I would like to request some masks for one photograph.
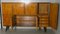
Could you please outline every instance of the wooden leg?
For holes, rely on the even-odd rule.
[[[45,26],[44,29],[45,33],[47,30]]]
[[[38,28],[36,25],[36,30],[37,32]]]
[[[9,26],[6,26],[6,30],[5,30],[6,32],[9,28]]]
[[[14,26],[15,28],[16,31],[16,26]]]
[[[37,19],[36,17],[36,32],[38,30],[38,26]]]
[[[41,27],[39,27],[39,30],[41,30]]]
[[[13,32],[13,26],[11,26],[11,30],[9,30]]]

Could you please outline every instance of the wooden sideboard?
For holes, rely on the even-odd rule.
[[[53,29],[56,29],[57,28],[57,23],[59,23],[57,21],[58,20],[58,17],[57,17],[58,16],[58,3],[31,3],[27,5],[23,3],[2,3],[2,16],[3,16],[3,24],[4,26],[11,26],[12,27],[14,26],[14,22],[13,21],[14,21],[12,17],[14,17],[14,15],[16,15],[16,20],[15,20],[17,24],[15,24],[15,25],[21,26],[23,24],[25,26],[26,25],[32,27],[33,26],[35,27],[36,26],[36,27],[40,27],[41,28],[41,27],[44,27],[44,29],[46,29],[46,27],[52,27]],[[36,22],[33,23],[28,20],[26,22],[24,22],[24,19],[26,20],[28,18],[28,19],[35,19],[35,16],[37,19],[36,19]],[[32,16],[34,16],[32,17]],[[17,17],[19,17],[17,18]],[[23,20],[21,21],[21,20]],[[33,17],[34,17],[34,18]],[[32,21],[33,21],[33,20]],[[23,22],[22,21],[23,21]],[[27,22],[28,21],[28,22]]]

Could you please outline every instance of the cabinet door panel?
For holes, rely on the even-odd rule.
[[[48,3],[40,3],[39,6],[39,14],[48,14]]]
[[[13,10],[15,15],[24,15],[24,4],[22,3],[15,3],[13,6]]]
[[[12,19],[11,15],[7,15],[3,14],[3,25],[6,26],[11,26],[12,24]]]
[[[10,3],[2,3],[2,10],[3,14],[12,14],[12,4]]]
[[[50,4],[50,26],[54,29],[58,28],[57,27],[57,22],[58,16],[57,18],[58,14],[58,4],[52,3],[54,4]]]
[[[37,15],[37,3],[32,3],[28,5],[25,5],[25,14],[28,15]]]

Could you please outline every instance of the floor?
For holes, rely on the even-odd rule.
[[[51,30],[47,30],[47,32],[44,32],[44,30],[38,30],[38,31],[30,29],[31,30],[23,29],[17,29],[19,30],[11,31],[6,31],[8,32],[2,31],[0,29],[0,34],[54,34],[56,33]]]

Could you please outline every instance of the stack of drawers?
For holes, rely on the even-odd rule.
[[[48,20],[49,22],[48,18],[48,15],[40,15],[39,18],[39,23],[40,25],[38,26],[43,27],[47,27],[48,25]]]
[[[32,27],[36,26],[37,21],[36,23],[37,19],[36,21],[37,17],[35,16],[16,16],[16,23],[17,21],[16,25],[19,26],[29,27],[27,26],[31,27],[34,26]]]
[[[49,18],[49,13],[48,15],[49,11],[48,13],[49,5],[49,4],[44,3],[46,4],[42,3],[44,4],[39,4],[39,27],[48,27],[48,23],[49,19],[48,16]]]

